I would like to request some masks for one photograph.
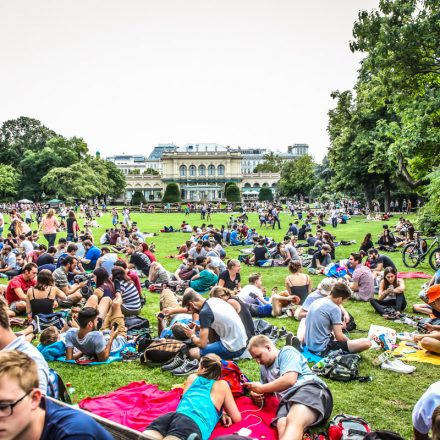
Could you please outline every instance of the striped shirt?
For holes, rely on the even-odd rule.
[[[120,285],[121,289],[122,299],[122,303],[125,308],[130,311],[138,311],[141,307],[140,296],[136,287],[135,284],[125,281],[121,281]]]

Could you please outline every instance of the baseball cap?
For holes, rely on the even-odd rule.
[[[433,285],[427,290],[426,295],[428,299],[428,302],[429,304],[434,302],[435,301],[439,298],[440,298],[440,285]]]

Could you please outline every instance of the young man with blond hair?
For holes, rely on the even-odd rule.
[[[39,377],[36,363],[28,356],[20,351],[0,351],[0,435],[3,440],[47,440],[51,439],[64,440],[110,440],[114,438],[89,416],[81,411],[62,406],[44,397],[39,387]]]
[[[279,440],[302,440],[305,431],[310,427],[322,424],[331,416],[333,405],[333,399],[330,391],[324,382],[310,370],[306,360],[301,353],[291,346],[286,346],[279,349],[264,335],[253,336],[249,343],[248,348],[250,353],[260,366],[260,382],[250,382],[246,384],[251,393],[251,397],[255,404],[259,405],[264,404],[264,395],[274,393],[279,400],[279,405],[276,416],[272,423],[277,428]]]

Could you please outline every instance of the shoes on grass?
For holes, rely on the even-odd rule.
[[[174,358],[169,362],[165,364],[161,367],[162,371],[170,371],[175,369],[183,365],[184,361],[184,359],[178,356],[177,356]]]
[[[300,341],[293,333],[289,332],[288,332],[286,336],[286,345],[292,346],[293,347],[300,352],[302,352],[302,346]]]
[[[199,363],[197,359],[192,360],[186,359],[185,359],[182,365],[171,371],[171,373],[175,376],[184,376],[196,371],[198,368]]]
[[[413,373],[416,369],[416,367],[408,365],[397,359],[393,360],[388,359],[381,364],[381,368],[387,370],[399,373],[409,374]]]

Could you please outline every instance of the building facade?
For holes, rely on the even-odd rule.
[[[261,187],[270,187],[274,193],[280,177],[279,173],[253,173],[253,169],[264,160],[264,155],[270,151],[266,149],[246,149],[226,147],[215,143],[201,143],[197,144],[188,144],[182,147],[171,144],[160,144],[156,146],[148,157],[121,155],[111,157],[107,159],[115,163],[117,167],[123,171],[126,176],[127,187],[124,196],[119,200],[129,202],[135,191],[142,191],[147,201],[160,201],[168,183],[175,182],[179,184],[182,201],[215,201],[224,200],[224,187],[226,182],[235,182],[240,189],[244,200],[252,200],[258,198],[258,194]],[[292,160],[308,153],[308,144],[295,144],[288,147],[287,153],[275,152],[285,160]],[[158,171],[159,175],[145,174],[148,167]]]

